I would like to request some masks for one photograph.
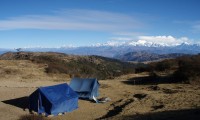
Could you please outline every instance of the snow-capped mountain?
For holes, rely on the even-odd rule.
[[[191,54],[196,54],[200,53],[200,45],[198,44],[193,44],[185,42],[180,44],[170,44],[158,43],[148,42],[143,40],[140,40],[136,41],[120,42],[112,41],[102,44],[98,44],[90,46],[80,47],[71,47],[65,46],[67,47],[53,48],[44,48],[40,47],[32,48],[22,48],[22,51],[44,52],[50,52],[48,51],[55,52],[60,52],[68,54],[85,55],[97,55],[107,57],[113,57],[118,55],[122,55],[130,52],[147,51],[151,53],[162,54],[178,53]],[[0,52],[1,54],[1,50]]]
[[[115,47],[122,46],[138,46],[153,47],[173,47],[178,46],[182,44],[187,45],[192,45],[192,43],[186,42],[177,42],[173,43],[169,42],[169,43],[161,41],[159,42],[155,42],[144,40],[140,40],[136,41],[126,41],[128,42],[124,41],[123,42],[121,41],[111,41],[105,42],[107,43],[92,45],[97,47],[104,46],[111,46]]]
[[[61,52],[69,54],[86,55],[98,55],[107,57],[111,57],[115,56],[119,54],[124,54],[129,52],[146,51],[153,53],[161,54],[176,53],[195,54],[200,53],[200,45],[198,44],[191,44],[183,43],[179,45],[170,46],[161,44],[151,43],[153,44],[148,43],[142,44],[136,43],[138,44],[131,42],[133,43],[126,44],[128,43],[123,44],[119,44],[109,43],[96,46],[75,47],[70,47],[72,48],[67,47],[55,48],[38,48],[40,49],[34,48],[28,48],[23,50],[26,51],[41,51],[43,52],[48,51]]]

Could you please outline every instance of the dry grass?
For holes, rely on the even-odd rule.
[[[17,120],[52,120],[50,118],[44,117],[40,115],[22,115],[24,116],[19,116],[21,117]]]
[[[79,100],[79,108],[76,110],[67,114],[50,118],[51,120],[74,120],[79,119],[83,120],[106,119],[111,119],[115,120],[118,119],[122,120],[129,119],[144,120],[149,118],[149,115],[153,119],[163,119],[170,120],[173,116],[173,120],[177,119],[181,119],[185,117],[189,119],[198,118],[200,117],[199,111],[200,103],[200,86],[193,86],[189,84],[158,84],[157,86],[147,85],[138,85],[126,84],[122,81],[127,81],[131,78],[136,77],[141,77],[147,74],[131,74],[129,75],[121,76],[116,79],[112,80],[99,81],[101,85],[99,93],[100,93],[99,98],[108,97],[112,100],[110,102],[97,104],[90,102],[92,101]],[[15,100],[15,105],[14,102],[5,104],[4,102],[0,102],[0,120],[14,120],[20,118],[17,120],[48,120],[49,118],[44,118],[40,116],[27,115],[30,111],[25,111],[21,108],[19,108],[19,99],[15,99],[17,98],[30,95],[37,88],[32,88],[39,82],[27,82],[26,87],[22,87],[18,88],[23,82],[18,82],[17,85],[15,81],[11,81],[5,85],[9,86],[7,87],[0,87],[0,91],[1,101],[6,101]],[[43,81],[41,81],[39,85],[49,85]],[[9,87],[12,82],[14,87]],[[1,85],[4,82],[0,81]],[[176,114],[181,114],[177,117]],[[185,115],[185,111],[187,116],[181,116]],[[58,82],[53,84],[58,84]]]
[[[26,60],[0,60],[0,80],[4,80],[9,81],[7,80],[22,81],[27,82],[27,81],[31,82],[32,81],[40,81],[44,80],[57,81],[65,81],[69,79],[69,75],[67,74],[47,74],[45,70],[46,66],[45,64],[39,64],[30,62],[32,61]]]
[[[99,81],[101,85],[99,93],[100,93],[99,98],[106,97],[111,98],[111,101],[103,104],[97,104],[90,102],[92,101],[79,100],[79,108],[74,111],[61,116],[57,116],[50,118],[34,115],[27,115],[30,111],[25,111],[18,106],[20,102],[16,102],[17,98],[28,96],[39,86],[44,86],[58,84],[62,82],[70,79],[68,74],[51,74],[53,73],[47,74],[45,70],[47,64],[38,63],[34,63],[30,61],[24,60],[0,60],[0,101],[6,101],[15,100],[15,102],[9,103],[0,102],[0,120],[14,120],[18,118],[18,120],[56,120],[79,119],[85,120],[104,119],[120,119],[122,120],[127,119],[131,119],[135,118],[137,120],[154,119],[165,118],[171,120],[171,117],[175,119],[180,119],[184,118],[193,119],[200,118],[200,114],[199,110],[200,106],[200,87],[196,85],[186,84],[158,84],[153,86],[148,84],[144,85],[138,85],[132,84],[135,79],[148,77],[150,75],[147,73],[133,74],[129,74],[117,77],[112,80]],[[180,115],[177,118],[176,114]],[[161,76],[164,74],[157,74]],[[188,116],[182,116],[186,114]]]
[[[83,56],[67,55],[62,53],[46,52],[9,52],[11,53],[6,53],[0,56],[0,60],[29,60],[34,63],[38,65],[39,64],[45,65],[45,72],[49,74],[68,74],[73,77],[73,76],[78,77],[94,77],[98,79],[110,79],[125,74],[134,73],[135,71],[135,67],[137,67],[137,65],[119,61],[119,60],[104,57],[96,56]],[[34,74],[30,74],[32,75],[28,75],[24,76],[25,79],[32,78]]]

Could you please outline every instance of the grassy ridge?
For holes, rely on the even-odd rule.
[[[82,56],[81,58],[79,55],[77,59],[76,57],[72,60],[68,61],[58,58],[53,57],[55,56],[36,56],[38,57],[33,57],[32,60],[34,62],[47,64],[46,72],[49,73],[64,73],[68,74],[72,77],[95,77],[99,79],[108,79],[113,78],[120,75],[134,72],[134,68],[135,66],[129,63],[125,63],[111,59],[106,58],[97,56]]]
[[[0,59],[9,60],[9,59],[14,60],[29,60],[35,63],[44,64],[46,65],[45,71],[50,74],[53,73],[61,73],[68,74],[72,77],[94,77],[100,79],[111,79],[113,78],[124,74],[133,73],[135,72],[135,68],[137,65],[135,64],[124,62],[117,60],[104,57],[96,56],[82,56],[68,55],[61,53],[46,52],[42,53],[22,52],[19,52],[15,53],[6,53],[0,56]]]
[[[149,63],[146,67],[141,67],[136,69],[136,72],[147,71],[149,72],[151,77],[153,76],[155,79],[155,77],[159,77],[157,73],[161,73],[167,75],[171,82],[173,79],[173,82],[180,82],[187,83],[200,84],[200,55],[194,55],[192,56],[185,56],[174,59],[170,59],[158,62]]]

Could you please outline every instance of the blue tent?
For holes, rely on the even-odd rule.
[[[97,97],[98,95],[99,97],[99,92],[98,92],[100,84],[99,83],[96,78],[89,79],[89,78],[82,79],[80,78],[73,78],[70,82],[69,86],[76,92],[78,93],[79,98],[89,99],[93,99]]]
[[[77,93],[72,90],[66,83],[57,85],[52,86],[42,87],[39,88],[29,96],[29,110],[32,111],[38,112],[39,114],[44,113],[47,115],[58,115],[59,113],[70,112],[78,108],[78,97]]]

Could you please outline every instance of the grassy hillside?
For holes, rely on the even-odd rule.
[[[123,61],[127,61],[140,62],[156,61],[160,60],[169,59],[176,58],[182,56],[190,56],[187,54],[179,53],[163,54],[159,54],[153,53],[146,51],[138,51],[136,52],[129,52],[125,54],[119,55],[115,56],[115,58]]]
[[[181,81],[190,82],[188,83],[199,84],[200,86],[200,55],[195,55],[197,56],[187,57],[183,57],[178,59],[178,66],[179,66],[177,70],[174,74],[174,76],[177,80]]]
[[[136,72],[140,72],[147,71],[151,74],[149,75],[155,79],[156,79],[156,76],[159,79],[164,76],[161,75],[165,75],[166,78],[168,78],[168,82],[179,82],[188,83],[199,84],[200,86],[200,55],[194,55],[192,56],[187,56],[181,57],[174,59],[170,59],[158,62],[149,63],[146,67],[141,67],[136,69]]]
[[[71,77],[94,77],[100,79],[104,79],[113,78],[124,74],[133,73],[135,72],[135,68],[137,65],[131,63],[123,62],[113,59],[97,56],[82,56],[68,55],[61,53],[46,52],[44,53],[23,52],[18,52],[12,53],[14,52],[10,52],[4,54],[0,56],[0,59],[5,60],[29,60],[33,62],[34,63],[45,64],[46,66],[45,70],[47,74],[56,73],[54,74],[61,73],[67,74]]]

